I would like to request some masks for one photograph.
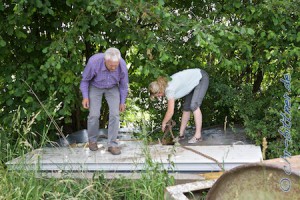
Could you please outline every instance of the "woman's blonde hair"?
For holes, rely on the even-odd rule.
[[[157,80],[150,83],[148,88],[150,92],[150,98],[153,99],[154,99],[155,96],[154,95],[160,92],[163,92],[164,93],[166,88],[168,84],[168,81],[166,77],[163,77],[161,76],[157,78]]]

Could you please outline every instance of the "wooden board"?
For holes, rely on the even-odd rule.
[[[286,165],[286,171],[291,171],[296,172],[299,176],[300,174],[300,155],[296,155],[294,156],[289,157],[291,158],[286,158],[286,160],[282,158],[271,159],[269,160],[264,160],[263,163],[264,163],[276,166],[282,168],[283,170]]]

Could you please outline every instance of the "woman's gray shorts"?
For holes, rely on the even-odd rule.
[[[208,88],[209,82],[209,76],[208,76],[207,72],[201,69],[202,78],[201,79],[199,82],[199,84],[187,95],[184,98],[183,110],[186,111],[194,111],[199,107],[201,106],[202,102]]]

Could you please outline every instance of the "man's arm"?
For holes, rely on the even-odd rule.
[[[124,111],[125,109],[125,103],[128,93],[128,86],[129,80],[128,75],[128,71],[126,66],[126,62],[122,59],[120,61],[120,65],[122,73],[120,77],[119,87],[120,93],[120,112],[121,110]]]
[[[89,103],[88,92],[90,80],[92,80],[94,76],[93,69],[93,64],[90,58],[82,74],[82,79],[80,85],[80,89],[82,93],[83,98],[82,103],[83,107],[86,109],[90,108],[89,107]]]

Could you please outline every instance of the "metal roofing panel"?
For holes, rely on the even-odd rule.
[[[27,154],[23,157],[20,157],[6,163],[9,169],[38,169],[42,171],[101,171],[137,171],[145,169],[145,156],[144,151],[147,151],[140,141],[121,141],[122,155],[111,155],[104,146],[105,144],[98,143],[100,149],[95,152],[91,151],[86,147],[48,147],[37,149]],[[221,171],[220,167],[213,161],[183,148],[179,146],[161,145],[147,145],[149,154],[153,162],[161,163],[162,168],[170,171],[191,172],[216,171]],[[188,147],[214,158],[227,170],[243,164],[259,162],[263,159],[260,146],[250,145],[219,145],[213,146],[209,146],[190,146]]]

